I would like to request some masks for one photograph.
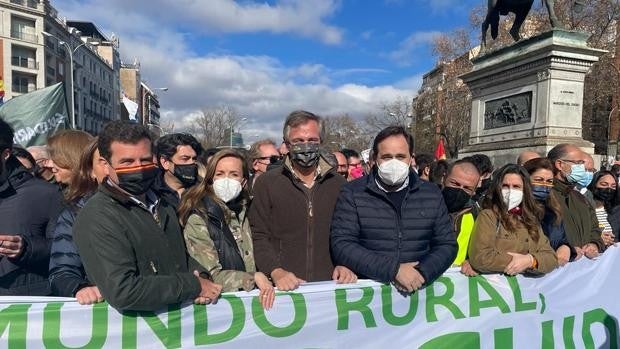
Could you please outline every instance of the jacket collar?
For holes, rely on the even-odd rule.
[[[554,185],[553,189],[559,191],[562,195],[567,196],[570,192],[574,191],[574,186],[556,178],[554,180]]]
[[[18,159],[12,155],[7,159],[5,167],[3,177],[5,177],[2,183],[0,183],[0,193],[5,194],[13,192],[18,188],[25,182],[34,178],[34,177],[26,168],[22,166]]]

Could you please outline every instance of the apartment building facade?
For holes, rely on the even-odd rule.
[[[92,22],[65,21],[47,0],[0,0],[0,61],[2,65],[0,79],[3,83],[4,101],[23,94],[64,81],[67,89],[67,102],[74,107],[77,128],[94,134],[98,133],[106,122],[120,118],[120,58],[118,50],[118,40],[114,38],[108,39]],[[71,80],[71,56],[73,56],[73,84]]]

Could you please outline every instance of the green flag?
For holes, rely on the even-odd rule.
[[[0,117],[13,127],[15,133],[14,142],[25,147],[36,145],[45,145],[48,137],[58,130],[67,128],[68,124],[68,109],[63,82],[19,96],[12,99],[0,106]]]

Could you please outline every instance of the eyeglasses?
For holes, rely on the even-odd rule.
[[[568,162],[574,164],[580,165],[585,164],[585,161],[583,160],[578,160],[564,159],[560,159],[561,161]]]

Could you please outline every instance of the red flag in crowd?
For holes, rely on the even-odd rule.
[[[444,160],[447,158],[446,155],[444,145],[443,138],[440,138],[439,142],[435,151],[434,155],[437,160]]]

